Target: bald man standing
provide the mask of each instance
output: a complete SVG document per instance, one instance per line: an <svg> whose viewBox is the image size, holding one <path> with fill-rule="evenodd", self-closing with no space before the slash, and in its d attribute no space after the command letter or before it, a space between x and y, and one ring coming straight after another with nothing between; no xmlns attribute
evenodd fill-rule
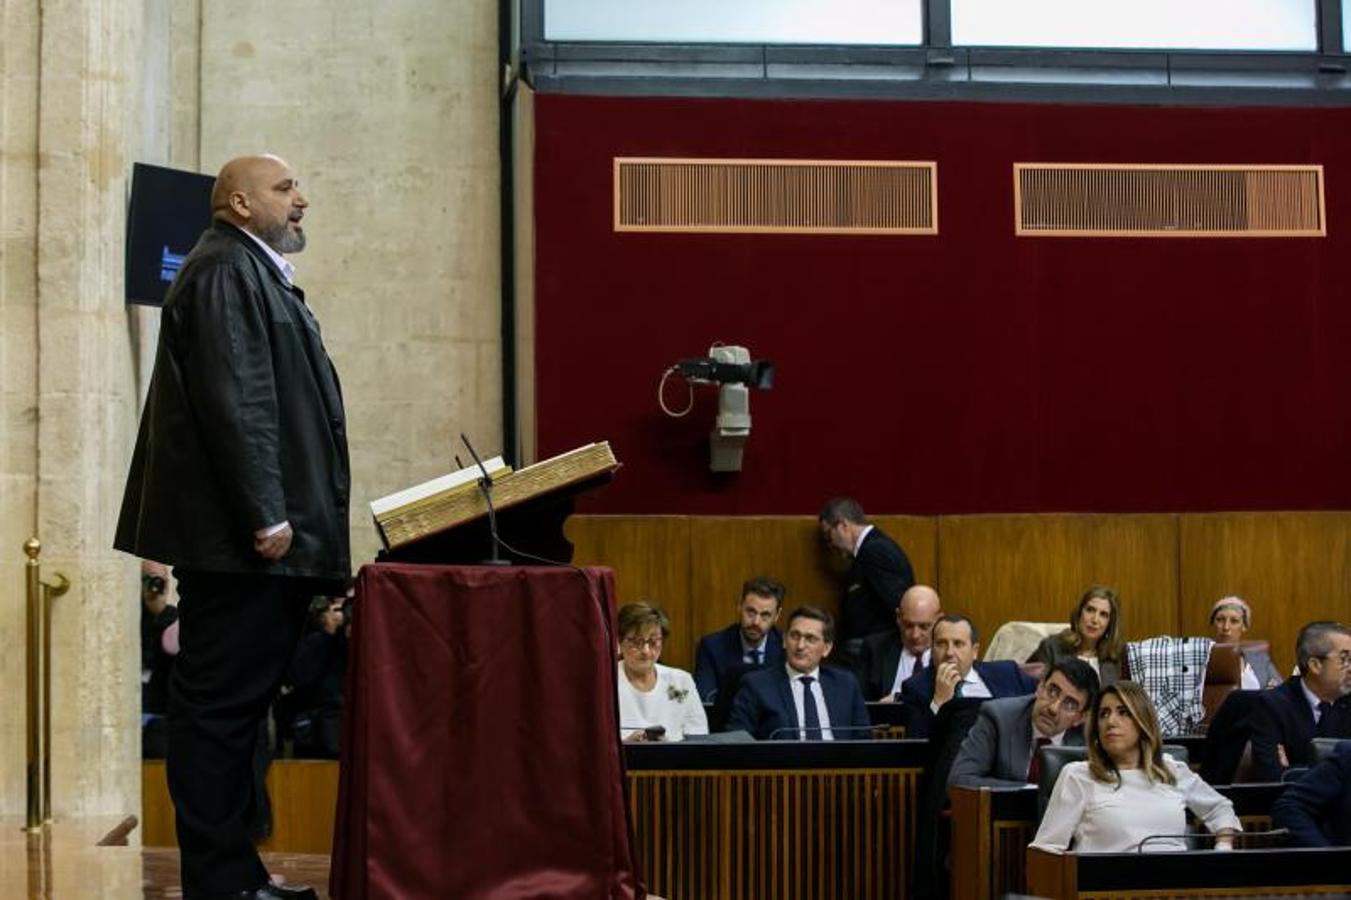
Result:
<svg viewBox="0 0 1351 900"><path fill-rule="evenodd" d="M212 193L213 223L190 253L166 296L154 370L136 444L115 540L116 549L173 566L179 587L180 649L169 689L167 775L175 810L185 899L315 897L311 888L274 886L247 835L253 809L251 763L255 737L296 647L312 595L338 593L351 570L348 537L349 465L340 385L287 255L305 248L302 220L308 206L292 168L274 155L235 158L221 169Z"/></svg>

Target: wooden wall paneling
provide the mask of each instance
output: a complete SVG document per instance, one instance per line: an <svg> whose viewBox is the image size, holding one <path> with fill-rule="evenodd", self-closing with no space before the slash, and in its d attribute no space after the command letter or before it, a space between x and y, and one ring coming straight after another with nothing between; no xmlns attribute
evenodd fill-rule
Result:
<svg viewBox="0 0 1351 900"><path fill-rule="evenodd" d="M938 588L947 611L968 613L980 628L984 640L1007 620L1065 621L1080 595L1090 584L1101 583L1114 587L1121 594L1124 635L1129 639L1176 633L1178 624L1178 521L1173 514L1104 515L1092 514L1029 514L1011 515L944 516L938 519Z"/></svg>
<svg viewBox="0 0 1351 900"><path fill-rule="evenodd" d="M690 545L690 519L683 516L597 516L573 515L566 523L565 534L574 545L574 563L580 566L603 565L614 569L618 604L644 600L654 602L669 615L673 633L662 652L662 663L688 669L692 668L694 642L698 637L691 632Z"/></svg>
<svg viewBox="0 0 1351 900"><path fill-rule="evenodd" d="M760 574L781 580L787 588L786 611L803 604L819 605L837 614L848 560L828 549L821 541L815 516L792 517L770 516L762 517L692 517L691 522L691 597L695 636L723 628L733 621L743 581ZM873 522L902 544L921 582L935 573L936 524L931 517L879 516Z"/></svg>
<svg viewBox="0 0 1351 900"><path fill-rule="evenodd" d="M692 632L695 638L725 627L734 620L743 582L752 577L765 576L781 581L787 588L785 606L790 608L807 602L835 610L839 591L828 553L819 540L815 517L772 517L693 517L690 534Z"/></svg>
<svg viewBox="0 0 1351 900"><path fill-rule="evenodd" d="M899 543L911 562L917 583L934 586L938 577L938 517L925 516L879 515L870 518L872 522Z"/></svg>
<svg viewBox="0 0 1351 900"><path fill-rule="evenodd" d="M1283 673L1291 670L1295 662L1294 643L1299 627L1315 619L1351 620L1351 512L1238 512L1181 515L1180 529L1181 587L1181 623L1190 633L1209 634L1208 615L1214 601L1227 594L1238 594L1249 600L1254 612L1248 638L1270 641L1273 659Z"/></svg>
<svg viewBox="0 0 1351 900"><path fill-rule="evenodd" d="M334 760L285 760L276 762L268 769L267 782L273 813L273 831L270 837L258 845L262 851L327 854L331 852L335 820L339 767ZM143 818L142 845L150 847L177 847L174 811L167 786L164 760L145 760L142 765L143 779Z"/></svg>

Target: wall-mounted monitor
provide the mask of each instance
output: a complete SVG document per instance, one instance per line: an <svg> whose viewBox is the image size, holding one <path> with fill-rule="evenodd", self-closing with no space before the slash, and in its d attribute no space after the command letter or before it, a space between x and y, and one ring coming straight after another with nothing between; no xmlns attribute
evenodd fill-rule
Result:
<svg viewBox="0 0 1351 900"><path fill-rule="evenodd" d="M211 221L210 196L214 180L211 176L136 162L133 167L126 248L126 302L135 304L162 305L166 291L186 256Z"/></svg>

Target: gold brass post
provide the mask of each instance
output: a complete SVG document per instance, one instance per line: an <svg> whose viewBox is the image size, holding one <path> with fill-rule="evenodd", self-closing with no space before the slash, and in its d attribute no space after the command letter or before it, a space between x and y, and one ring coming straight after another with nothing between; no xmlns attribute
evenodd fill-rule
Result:
<svg viewBox="0 0 1351 900"><path fill-rule="evenodd" d="M25 541L27 610L27 803L26 829L30 832L38 831L51 822L50 731L50 667L51 599L65 593L69 587L69 579L58 573L52 583L42 582L39 559L42 543L35 537Z"/></svg>
<svg viewBox="0 0 1351 900"><path fill-rule="evenodd" d="M27 603L26 612L27 704L27 806L26 827L30 832L41 829L47 817L43 787L47 784L48 736L45 701L48 695L44 690L47 662L43 649L47 644L46 623L39 560L41 545L36 537L24 543L24 551L28 558L25 566Z"/></svg>

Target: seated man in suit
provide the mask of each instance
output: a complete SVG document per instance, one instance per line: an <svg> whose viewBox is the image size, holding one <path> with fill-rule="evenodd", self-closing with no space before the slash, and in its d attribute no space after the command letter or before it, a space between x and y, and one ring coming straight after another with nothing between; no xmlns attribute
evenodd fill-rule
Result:
<svg viewBox="0 0 1351 900"><path fill-rule="evenodd" d="M1004 787L1016 787L1035 782L1039 773L1036 760L1036 750L1045 745L1084 745L1080 727L1085 715L1093 706L1099 687L1099 677L1087 663L1071 657L1054 662L1045 674L1032 697L1013 697L989 700L981 705L977 720L965 737L947 779L948 785Z"/></svg>
<svg viewBox="0 0 1351 900"><path fill-rule="evenodd" d="M824 667L820 664L832 651L834 639L834 620L828 612L813 606L802 606L793 611L788 618L785 639L786 664L748 673L741 681L726 726L728 731L745 730L760 739L836 740L866 738L871 724L860 689L853 674L839 667Z"/></svg>
<svg viewBox="0 0 1351 900"><path fill-rule="evenodd" d="M783 665L783 643L775 624L778 620L786 590L780 582L761 577L748 580L742 586L737 622L721 630L703 636L697 646L694 679L701 698L706 703L715 702L719 688L736 671L749 667Z"/></svg>
<svg viewBox="0 0 1351 900"><path fill-rule="evenodd" d="M863 510L855 499L837 496L826 503L819 514L818 522L822 538L830 547L851 559L847 584L841 600L839 638L846 661L852 664L860 652L863 638L871 634L890 632L900 598L915 582L912 567L903 549L889 536L868 522Z"/></svg>
<svg viewBox="0 0 1351 900"><path fill-rule="evenodd" d="M941 706L956 697L978 698L1024 696L1035 692L1037 682L1022 672L1016 663L1010 661L978 662L979 634L973 622L963 614L942 615L933 627L931 663L902 684L902 700L906 705L905 713L906 735L909 739L927 737L934 717Z"/></svg>
<svg viewBox="0 0 1351 900"><path fill-rule="evenodd" d="M1252 756L1257 778L1266 781L1279 781L1283 772L1291 766L1309 766L1313 761L1311 742L1314 737L1351 738L1351 656L1351 629L1337 622L1319 621L1305 625L1298 633L1296 651L1298 672L1278 687L1261 693L1250 715Z"/></svg>
<svg viewBox="0 0 1351 900"><path fill-rule="evenodd" d="M939 595L930 587L916 584L903 594L895 615L897 629L865 637L857 664L857 672L867 700L888 702L898 700L902 684L917 671L929 664L932 627L942 613Z"/></svg>
<svg viewBox="0 0 1351 900"><path fill-rule="evenodd" d="M1333 754L1318 764L1297 781L1288 786L1272 806L1272 823L1274 827L1290 829L1291 841L1295 846L1312 847L1351 846L1351 740L1339 744Z"/></svg>

